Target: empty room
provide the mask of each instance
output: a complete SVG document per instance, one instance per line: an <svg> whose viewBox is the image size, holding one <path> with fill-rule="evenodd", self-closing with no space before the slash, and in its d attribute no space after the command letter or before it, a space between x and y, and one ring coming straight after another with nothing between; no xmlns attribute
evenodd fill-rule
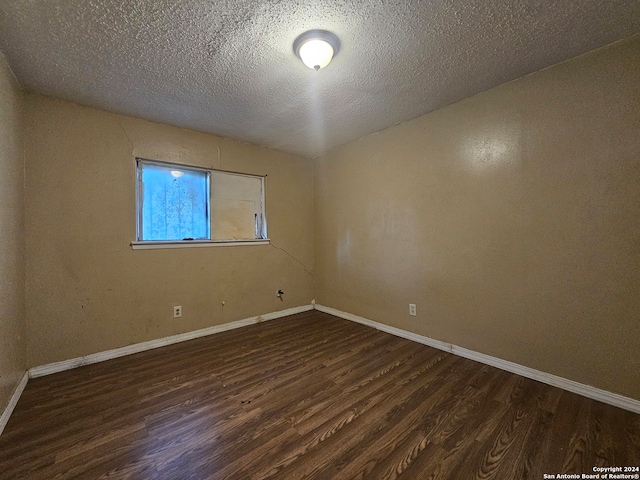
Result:
<svg viewBox="0 0 640 480"><path fill-rule="evenodd" d="M636 0L311 1L117 0L0 0L0 373L0 479L509 479L640 479L640 3Z"/></svg>

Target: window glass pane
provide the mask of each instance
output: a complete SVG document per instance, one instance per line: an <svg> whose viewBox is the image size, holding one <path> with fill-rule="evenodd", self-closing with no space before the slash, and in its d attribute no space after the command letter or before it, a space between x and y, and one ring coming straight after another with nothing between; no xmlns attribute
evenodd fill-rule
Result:
<svg viewBox="0 0 640 480"><path fill-rule="evenodd" d="M141 199L142 211L140 240L166 240L209 239L208 186L208 173L176 167L163 166L141 163L141 186L142 192Z"/></svg>

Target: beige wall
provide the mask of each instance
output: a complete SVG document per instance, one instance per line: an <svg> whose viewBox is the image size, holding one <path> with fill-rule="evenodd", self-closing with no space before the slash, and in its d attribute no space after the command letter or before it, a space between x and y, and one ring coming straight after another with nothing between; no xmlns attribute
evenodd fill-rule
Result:
<svg viewBox="0 0 640 480"><path fill-rule="evenodd" d="M0 414L4 411L15 389L26 370L25 351L24 228L24 165L21 136L21 123L22 95L3 55L0 52L0 170L2 174L0 178Z"/></svg>
<svg viewBox="0 0 640 480"><path fill-rule="evenodd" d="M630 40L580 57L336 149L315 161L316 295L318 303L640 400L640 35ZM408 303L417 303L418 317L408 316Z"/></svg>
<svg viewBox="0 0 640 480"><path fill-rule="evenodd" d="M40 365L311 303L313 296L313 240L312 163L298 157L214 136L109 113L35 95L26 97L26 210L27 350L29 366ZM134 157L185 163L268 176L266 194L268 230L272 245L133 251L129 245L136 233ZM183 318L172 319L172 305L183 305ZM285 291L283 302L274 295L279 288Z"/></svg>

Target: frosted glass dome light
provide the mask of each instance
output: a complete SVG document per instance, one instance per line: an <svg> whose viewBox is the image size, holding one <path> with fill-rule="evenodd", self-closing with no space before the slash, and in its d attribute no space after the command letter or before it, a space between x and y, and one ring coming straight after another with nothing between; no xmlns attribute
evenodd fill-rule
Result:
<svg viewBox="0 0 640 480"><path fill-rule="evenodd" d="M333 33L322 30L311 30L300 35L295 41L293 45L294 51L306 66L317 71L322 68L326 67L338 52L340 44L339 40Z"/></svg>

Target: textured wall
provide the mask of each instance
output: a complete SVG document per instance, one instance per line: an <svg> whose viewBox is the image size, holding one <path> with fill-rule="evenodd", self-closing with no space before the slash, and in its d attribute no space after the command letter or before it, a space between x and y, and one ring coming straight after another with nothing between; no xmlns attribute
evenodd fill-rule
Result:
<svg viewBox="0 0 640 480"><path fill-rule="evenodd" d="M0 170L2 174L0 178L0 413L2 413L26 369L25 354L24 232L24 165L20 130L22 103L22 94L4 58L0 52Z"/></svg>
<svg viewBox="0 0 640 480"><path fill-rule="evenodd" d="M587 384L640 399L640 57L640 38L604 48L341 147L315 161L314 170L317 274L316 293L318 303ZM408 303L417 303L418 317L408 316Z"/></svg>
<svg viewBox="0 0 640 480"><path fill-rule="evenodd" d="M209 135L106 112L36 95L26 97L26 224L28 364L34 366L307 304L313 299L313 250L312 163L299 157ZM133 251L129 244L135 237L136 218L135 203L134 156L205 166L254 174L267 174L266 203L270 245ZM172 319L172 305L183 305L183 318ZM274 295L280 287L285 291L283 302Z"/></svg>

